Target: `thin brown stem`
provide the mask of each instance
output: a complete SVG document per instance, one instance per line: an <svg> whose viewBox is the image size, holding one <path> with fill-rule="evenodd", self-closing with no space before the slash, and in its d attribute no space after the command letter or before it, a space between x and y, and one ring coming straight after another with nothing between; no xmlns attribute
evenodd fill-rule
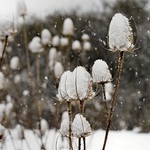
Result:
<svg viewBox="0 0 150 150"><path fill-rule="evenodd" d="M30 59L28 45L28 39L26 27L26 23L25 16L23 16L23 22L24 20L23 27L23 32L24 40L24 44L26 52L26 60L28 73L29 79L32 77L31 68L30 63Z"/></svg>
<svg viewBox="0 0 150 150"><path fill-rule="evenodd" d="M38 92L40 88L40 59L39 58L40 56L37 52L36 57L36 77Z"/></svg>
<svg viewBox="0 0 150 150"><path fill-rule="evenodd" d="M109 114L108 109L106 98L105 85L105 83L100 84L102 85L102 90L103 98L105 103L105 107L107 116L108 116L108 112Z"/></svg>
<svg viewBox="0 0 150 150"><path fill-rule="evenodd" d="M117 95L120 81L121 74L123 65L124 57L124 53L123 51L121 52L120 53L118 65L118 70L116 80L116 84L114 90L114 94L113 94L111 106L108 118L107 122L108 120L106 131L103 145L102 150L105 150L106 145L107 141L110 128L111 123L114 110L116 102Z"/></svg>
<svg viewBox="0 0 150 150"><path fill-rule="evenodd" d="M8 39L8 34L5 38L3 51L2 52L2 57L0 59L0 69L1 69L4 55L6 50L7 43Z"/></svg>
<svg viewBox="0 0 150 150"><path fill-rule="evenodd" d="M68 109L67 107L67 109L69 117L69 150L73 150L72 143L72 113L71 102L68 101L67 104Z"/></svg>
<svg viewBox="0 0 150 150"><path fill-rule="evenodd" d="M78 150L81 150L81 138L79 138L78 141Z"/></svg>
<svg viewBox="0 0 150 150"><path fill-rule="evenodd" d="M86 138L84 136L83 139L84 150L86 150Z"/></svg>

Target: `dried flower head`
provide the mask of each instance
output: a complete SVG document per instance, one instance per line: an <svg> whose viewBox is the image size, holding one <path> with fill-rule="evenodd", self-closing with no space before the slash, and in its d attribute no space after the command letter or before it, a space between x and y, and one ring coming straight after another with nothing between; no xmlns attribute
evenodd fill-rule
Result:
<svg viewBox="0 0 150 150"><path fill-rule="evenodd" d="M74 34L74 26L73 22L71 18L67 18L64 20L63 27L63 32L62 30L63 35L68 36L73 36Z"/></svg>
<svg viewBox="0 0 150 150"><path fill-rule="evenodd" d="M109 70L108 66L106 62L100 59L99 59L95 61L93 66L92 69L93 82L100 83L106 83L111 81L112 77Z"/></svg>
<svg viewBox="0 0 150 150"><path fill-rule="evenodd" d="M127 18L123 15L119 13L118 13L114 15L111 21L109 28L109 44L110 50L114 52L119 51L132 51L134 47L133 42L133 35L132 28L130 26L128 18Z"/></svg>
<svg viewBox="0 0 150 150"><path fill-rule="evenodd" d="M72 126L73 136L77 137L78 138L84 137L88 136L91 132L91 128L90 123L86 120L87 119L80 114L77 114L74 119L73 122Z"/></svg>

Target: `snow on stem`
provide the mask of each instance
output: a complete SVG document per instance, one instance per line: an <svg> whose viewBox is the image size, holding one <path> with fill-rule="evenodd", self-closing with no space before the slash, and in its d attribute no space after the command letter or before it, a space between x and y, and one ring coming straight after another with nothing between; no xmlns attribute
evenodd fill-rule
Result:
<svg viewBox="0 0 150 150"><path fill-rule="evenodd" d="M109 132L112 119L113 115L113 112L115 107L117 95L120 81L121 74L123 66L124 56L124 51L122 51L118 54L120 55L119 58L118 65L118 69L116 79L116 84L114 90L114 94L113 94L111 106L107 121L107 126L105 134L104 142L103 145L102 150L105 150L106 145L108 137Z"/></svg>

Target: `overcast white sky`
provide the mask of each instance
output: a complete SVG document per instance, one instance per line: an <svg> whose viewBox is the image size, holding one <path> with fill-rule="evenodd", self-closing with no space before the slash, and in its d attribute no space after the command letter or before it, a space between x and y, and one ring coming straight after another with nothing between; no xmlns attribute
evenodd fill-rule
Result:
<svg viewBox="0 0 150 150"><path fill-rule="evenodd" d="M26 3L29 15L35 13L42 16L46 14L51 13L58 10L59 11L71 11L69 10L77 8L76 10L80 11L81 12L90 11L91 9L95 9L96 6L99 10L103 9L101 3L103 0L24 0L25 4ZM12 10L15 6L17 0L0 0L0 10L8 11ZM106 1L110 1L111 3L116 0L105 0Z"/></svg>

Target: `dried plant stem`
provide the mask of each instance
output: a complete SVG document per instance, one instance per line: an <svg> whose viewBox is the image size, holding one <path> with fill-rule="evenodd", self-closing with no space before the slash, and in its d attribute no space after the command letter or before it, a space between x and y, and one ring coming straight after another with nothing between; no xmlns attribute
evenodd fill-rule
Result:
<svg viewBox="0 0 150 150"><path fill-rule="evenodd" d="M36 54L36 81L37 81L37 87L38 87L38 91L40 87L40 60L39 60L40 55L38 53ZM39 91L38 92L39 92Z"/></svg>
<svg viewBox="0 0 150 150"><path fill-rule="evenodd" d="M123 51L118 54L120 54L118 64L118 69L116 79L116 84L114 90L114 94L113 94L111 106L110 111L108 116L107 125L105 136L103 145L102 150L105 150L106 145L108 137L108 135L110 128L111 123L114 110L115 105L116 103L116 99L118 91L120 80L122 70L124 58L124 53Z"/></svg>
<svg viewBox="0 0 150 150"><path fill-rule="evenodd" d="M71 102L68 101L67 104L67 109L69 117L69 150L73 150L72 143L72 113Z"/></svg>
<svg viewBox="0 0 150 150"><path fill-rule="evenodd" d="M0 59L0 69L1 69L4 55L6 50L7 43L8 39L8 34L5 38L3 51L2 52L2 57Z"/></svg>
<svg viewBox="0 0 150 150"><path fill-rule="evenodd" d="M32 76L30 62L29 52L28 45L28 40L26 26L26 20L24 15L23 17L23 22L24 20L23 27L23 33L24 39L24 43L26 54L26 59L28 74L30 80Z"/></svg>
<svg viewBox="0 0 150 150"><path fill-rule="evenodd" d="M102 87L102 91L103 97L105 104L106 114L106 116L107 118L109 113L108 110L109 112L106 99L105 84L105 83L101 83Z"/></svg>
<svg viewBox="0 0 150 150"><path fill-rule="evenodd" d="M83 139L84 150L86 150L86 138L84 136Z"/></svg>
<svg viewBox="0 0 150 150"><path fill-rule="evenodd" d="M78 141L78 150L81 150L81 138L79 138Z"/></svg>

